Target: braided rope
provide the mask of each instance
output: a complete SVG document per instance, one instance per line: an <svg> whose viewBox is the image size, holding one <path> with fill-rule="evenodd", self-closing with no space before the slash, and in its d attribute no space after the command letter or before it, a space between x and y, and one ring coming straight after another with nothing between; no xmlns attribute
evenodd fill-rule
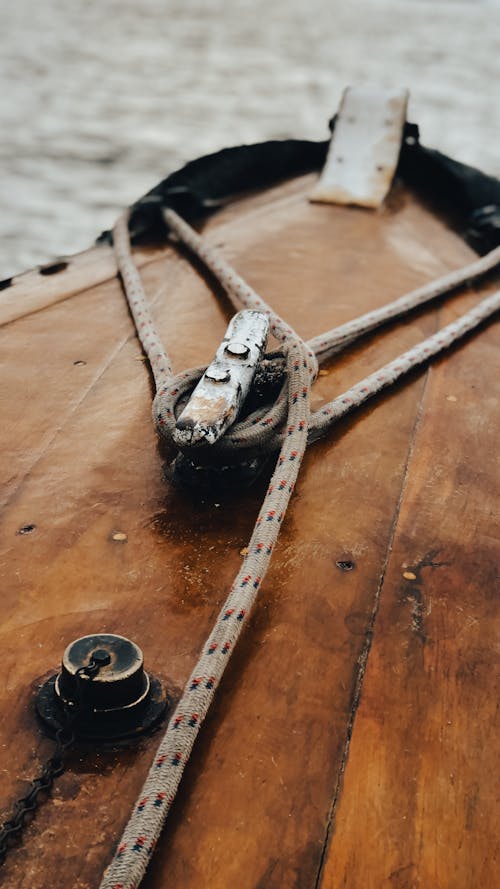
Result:
<svg viewBox="0 0 500 889"><path fill-rule="evenodd" d="M171 443L179 403L194 387L206 368L195 368L174 376L170 370L169 361L151 317L141 281L131 260L126 214L117 223L114 230L114 239L116 256L123 282L130 282L131 289L126 291L140 340L152 366L157 388L153 406L153 416L159 434ZM403 317L417 308L430 303L463 285L471 283L500 265L500 246L482 258L404 295L390 303L308 341L308 359L312 380L317 376L317 357L323 362L367 333L389 322ZM174 235L210 269L226 291L236 310L245 307L263 312L269 316L273 334L283 344L287 338L298 340L298 336L248 284L183 220L173 210L165 210L165 219ZM242 421L235 423L211 450L227 460L228 455L239 450L255 449L269 453L278 451L282 438L279 430L286 416L286 393L283 392L269 408L252 414ZM396 381L393 368L388 365L370 377L370 390L366 393L366 379L310 416L309 440L314 441L322 435L345 413L362 405L365 401ZM426 341L411 350L411 362L405 372L425 362L434 354Z"/></svg>
<svg viewBox="0 0 500 889"><path fill-rule="evenodd" d="M273 333L281 343L286 359L286 383L276 403L261 417L253 415L234 425L216 446L221 452L259 446L279 453L270 484L255 525L244 560L159 745L154 760L113 859L103 877L100 889L137 889L168 814L195 741L247 617L252 608L269 565L308 441L318 438L343 416L424 362L448 349L451 345L500 309L500 290L455 321L373 373L311 415L310 410L310 386L317 373L317 355L323 359L365 333L486 273L500 264L500 248L472 264L400 298L389 305L305 343L173 210L164 211L170 229L216 276L236 306L257 309L269 315ZM139 337L150 361L158 390L152 410L160 433L170 439L177 403L196 383L205 368L173 376L169 361L151 317L142 285L132 258L126 216L121 217L114 228L114 240L117 262Z"/></svg>

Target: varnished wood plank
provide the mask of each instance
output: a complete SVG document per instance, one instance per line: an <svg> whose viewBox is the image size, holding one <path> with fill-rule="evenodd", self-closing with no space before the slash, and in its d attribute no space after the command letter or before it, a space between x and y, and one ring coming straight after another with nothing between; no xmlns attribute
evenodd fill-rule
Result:
<svg viewBox="0 0 500 889"><path fill-rule="evenodd" d="M342 759L360 657L365 648L424 382L422 376L338 428L338 433L310 450L260 602L206 725L146 885L163 889L166 885L268 887L313 885L323 848L327 818ZM4 595L3 660L8 681L0 692L2 747L10 774L0 774L1 802L15 798L21 777L32 775L47 748L32 716L32 689L41 677L53 670L67 641L94 629L131 635L144 649L148 666L175 690L183 685L237 567L265 484L228 500L199 502L165 483L150 417L150 380L132 338L109 356L109 336L101 350L103 369L23 480L5 512L1 550ZM309 206L301 195L287 193L286 200L253 209L253 224L245 224L230 210L211 222L208 233L234 263L306 337L383 302L437 274L470 260L467 248L404 193L380 216L353 210ZM138 751L78 756L30 828L22 849L13 853L4 873L7 889L95 885L142 782L156 742L150 738ZM209 359L225 326L228 306L216 302L206 281L182 260L173 267L161 259L143 270L147 289L157 293L156 314L177 368ZM434 311L368 341L335 364L314 389L317 404L437 328ZM88 333L103 326L108 309L96 300L92 315L78 309L84 294L13 324L37 323L69 307ZM106 306L115 303L119 329L127 330L118 282L108 284ZM53 360L48 328L40 328L34 361ZM38 525L32 536L15 534L26 520ZM352 560L356 568L344 574L336 562ZM126 543L113 540L114 529L126 532Z"/></svg>
<svg viewBox="0 0 500 889"><path fill-rule="evenodd" d="M126 304L117 288L115 280L66 299L35 313L29 313L0 330L4 395L2 399L2 424L0 428L0 449L2 456L0 471L1 494L0 502L3 506L15 492L26 475L64 427L73 421L73 416L127 340L136 338ZM169 281L171 289L175 288L177 269L182 260L170 251L164 251L161 261L153 264L148 279L153 306L163 285L165 261L169 261ZM136 347L130 361L141 361L141 350Z"/></svg>
<svg viewBox="0 0 500 889"><path fill-rule="evenodd" d="M411 889L432 886L441 889L467 889L496 885L498 759L497 726L498 610L498 455L500 386L499 325L488 328L431 369L409 467L394 543L381 593L380 607L344 776L334 814L320 889ZM468 296L440 312L442 322L451 321L459 306L465 309L473 301Z"/></svg>
<svg viewBox="0 0 500 889"><path fill-rule="evenodd" d="M46 308L66 300L95 286L104 284L116 276L116 266L112 248L105 244L89 249L73 256L65 257L39 269L35 269L14 277L10 286L0 292L0 326L7 325L20 318L42 311ZM136 263L141 267L152 261L156 254L155 250L136 250ZM56 271L42 271L53 267Z"/></svg>

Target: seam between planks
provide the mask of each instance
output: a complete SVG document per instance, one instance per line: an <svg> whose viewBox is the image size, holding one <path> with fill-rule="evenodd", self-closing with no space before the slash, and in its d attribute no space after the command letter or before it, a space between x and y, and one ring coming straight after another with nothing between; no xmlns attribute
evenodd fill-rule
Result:
<svg viewBox="0 0 500 889"><path fill-rule="evenodd" d="M112 273L103 275L89 285L89 283L83 283L75 288L52 299L48 298L46 302L34 308L30 308L26 311L4 320L0 320L0 329L8 326L52 307L90 290L108 283L119 276L116 269ZM162 259L164 257L156 255L150 258L146 258L137 264L141 270L154 262ZM22 301L23 297L19 295L18 299ZM31 270L28 272L22 274L31 274ZM0 309L2 308L2 304L0 300ZM99 247L93 247L94 251ZM10 293L10 290L5 293Z"/></svg>
<svg viewBox="0 0 500 889"><path fill-rule="evenodd" d="M410 442L404 467L400 491L389 533L387 547L376 591L374 596L372 610L368 627L366 633L362 651L358 659L359 666L356 675L352 700L343 751L338 774L328 815L323 846L315 882L314 889L320 889L327 852L334 833L336 810L342 794L344 774L348 763L350 745L361 696L364 679L374 634L376 621L383 587L397 529L402 505L406 490L411 462L415 448L417 436L422 423L424 413L423 409L430 375L432 368L428 368L424 378L423 390L418 403L415 420L410 438Z"/></svg>

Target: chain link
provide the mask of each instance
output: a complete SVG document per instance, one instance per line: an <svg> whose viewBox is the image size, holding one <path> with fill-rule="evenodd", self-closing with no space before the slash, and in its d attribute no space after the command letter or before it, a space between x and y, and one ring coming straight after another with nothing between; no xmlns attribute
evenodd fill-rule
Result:
<svg viewBox="0 0 500 889"><path fill-rule="evenodd" d="M64 710L63 723L55 735L55 747L53 753L45 762L40 773L31 783L28 793L15 802L11 817L0 827L0 866L2 866L12 846L21 840L23 831L29 822L28 816L34 813L50 792L56 778L64 772L66 767L66 752L75 742L75 727L78 720L87 709L85 692L86 680L93 680L105 662L98 662L91 658L88 664L76 671L77 687L77 700L71 707L65 706Z"/></svg>

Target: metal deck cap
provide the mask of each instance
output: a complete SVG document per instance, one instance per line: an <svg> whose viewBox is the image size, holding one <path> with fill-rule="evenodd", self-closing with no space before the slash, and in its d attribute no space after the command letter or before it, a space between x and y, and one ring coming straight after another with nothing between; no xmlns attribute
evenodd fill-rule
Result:
<svg viewBox="0 0 500 889"><path fill-rule="evenodd" d="M99 634L82 637L69 644L63 655L61 672L57 678L55 690L63 702L70 703L77 699L78 670L88 665L91 660L101 662L99 672L88 684L88 701L94 710L115 710L136 706L142 702L149 691L149 679L144 670L142 651L135 643L121 636L109 634Z"/></svg>
<svg viewBox="0 0 500 889"><path fill-rule="evenodd" d="M76 718L74 729L77 738L102 742L125 739L131 740L151 728L162 718L170 699L159 680L144 671L142 650L133 642L121 636L112 634L94 634L79 638L68 645L63 655L61 671L43 683L37 695L37 711L52 734L64 726L68 714L74 713Z"/></svg>

